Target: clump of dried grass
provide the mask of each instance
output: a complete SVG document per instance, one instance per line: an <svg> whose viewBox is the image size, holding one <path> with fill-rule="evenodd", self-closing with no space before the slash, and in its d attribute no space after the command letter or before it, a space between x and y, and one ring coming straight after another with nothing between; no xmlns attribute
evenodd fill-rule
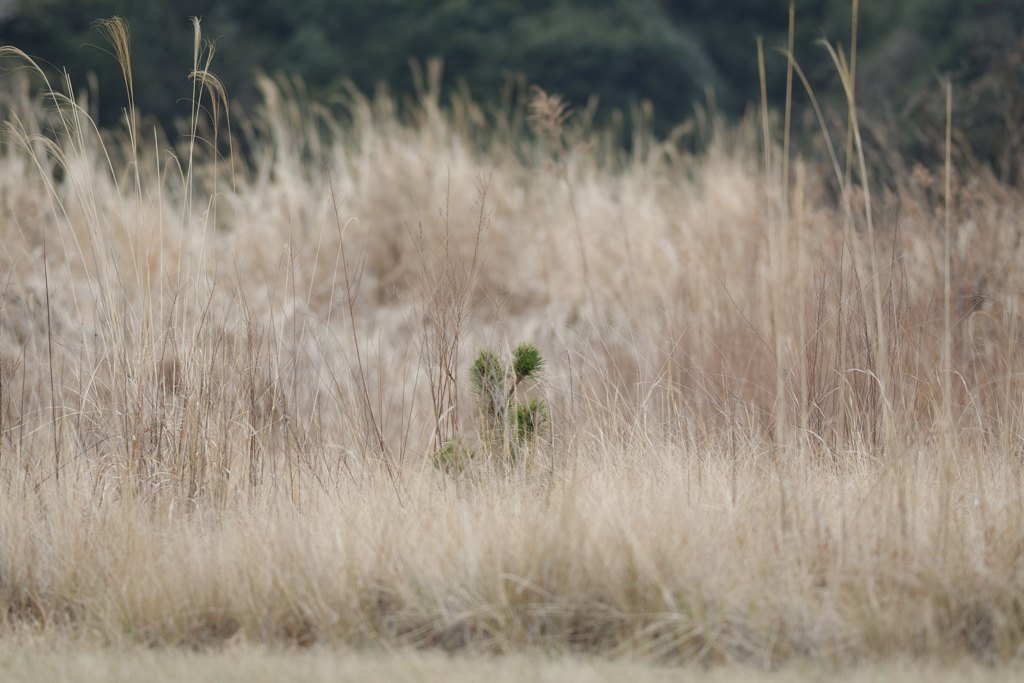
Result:
<svg viewBox="0 0 1024 683"><path fill-rule="evenodd" d="M545 96L560 146L556 183L544 163L508 147L504 129L479 153L438 108L404 124L386 99L351 95L348 128L265 79L266 107L248 128L250 158L223 163L228 143L200 145L201 107L181 148L118 141L95 130L70 94L39 99L12 82L0 176L3 290L0 311L0 632L202 647L233 639L512 652L526 648L765 666L802 658L837 664L907 652L936 659L967 653L989 661L1014 659L1024 641L1021 514L1020 248L1017 227L1024 203L984 177L962 179L961 194L916 191L905 213L870 212L856 181L843 178L841 205L831 204L815 168L795 159L796 187L765 180L783 166L770 128L751 119L723 132L699 158L671 145L649 145L629 164ZM543 396L551 408L551 427L511 476L483 457L446 476L428 462L443 438L475 438L462 369L479 348L501 348L510 339L530 340L548 360ZM959 304L944 335L942 293L949 281ZM936 227L949 219L949 269Z"/></svg>

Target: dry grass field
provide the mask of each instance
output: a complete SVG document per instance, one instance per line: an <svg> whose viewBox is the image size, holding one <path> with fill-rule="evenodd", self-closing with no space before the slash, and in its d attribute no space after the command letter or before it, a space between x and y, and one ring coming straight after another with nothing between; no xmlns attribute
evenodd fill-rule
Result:
<svg viewBox="0 0 1024 683"><path fill-rule="evenodd" d="M131 683L142 680L158 683L264 683L274 681L293 683L360 683L370 681L471 683L484 680L502 683L533 681L540 683L618 683L625 680L647 683L687 682L692 683L822 683L1010 683L1020 679L1020 667L994 669L978 662L959 662L951 666L899 660L882 664L868 664L838 671L802 664L788 665L769 672L741 665L675 667L636 662L581 658L549 658L542 655L510 655L497 658L473 656L450 657L440 653L400 651L383 654L362 653L318 647L298 653L251 645L198 653L187 650L83 648L44 650L31 647L0 650L0 674L7 683Z"/></svg>
<svg viewBox="0 0 1024 683"><path fill-rule="evenodd" d="M1024 200L981 170L913 167L885 191L866 192L858 136L831 141L840 164L790 154L782 117L755 115L732 127L707 114L662 141L638 125L626 151L581 110L566 118L558 100L516 85L504 110L490 110L462 95L439 97L437 63L422 74L419 100L402 110L383 90L370 99L354 91L332 111L309 102L297 82L262 77L263 108L231 117L200 52L189 128L168 140L130 107L119 130L96 131L86 101L55 83L37 94L17 72L3 78L0 175L0 642L59 648L128 648L141 658L240 646L369 652L422 649L473 656L541 654L665 664L779 669L897 662L1015 664L1024 645L1024 266L1021 247ZM509 401L489 404L472 367L482 349L507 364L523 341L537 347L545 361L538 375L517 383L516 371L497 378ZM516 410L537 398L529 425Z"/></svg>

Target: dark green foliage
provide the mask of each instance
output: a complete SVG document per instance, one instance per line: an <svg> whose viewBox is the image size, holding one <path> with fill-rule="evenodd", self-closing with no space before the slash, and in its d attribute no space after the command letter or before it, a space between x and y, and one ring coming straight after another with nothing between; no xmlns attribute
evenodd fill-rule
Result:
<svg viewBox="0 0 1024 683"><path fill-rule="evenodd" d="M126 100L113 59L88 44L105 47L103 39L90 28L94 20L122 15L131 27L139 109L159 117L166 124L189 110L176 104L191 94L187 80L192 56L191 15L201 17L204 35L217 41L218 55L213 66L233 99L249 106L257 102L252 70L301 74L315 98L341 91L347 78L367 93L383 80L399 93L412 93L409 59L445 58L445 87L464 79L477 99L497 101L507 75L520 73L549 91L565 93L578 106L597 93L605 108L618 107L628 113L630 104L648 97L669 120L678 121L689 114L692 100L702 99L704 86L724 87L698 41L685 27L670 22L655 0L332 0L25 0L5 19L0 16L0 38L69 71L77 87L84 88L90 70L99 75L101 120L108 124L117 120Z"/></svg>
<svg viewBox="0 0 1024 683"><path fill-rule="evenodd" d="M519 403L515 404L516 416L516 423L518 431L518 439L520 443L525 443L531 439L544 436L549 417L547 402L535 398L530 400L525 404Z"/></svg>
<svg viewBox="0 0 1024 683"><path fill-rule="evenodd" d="M139 111L145 116L156 117L173 137L175 117L188 117L191 88L188 76L192 68L193 31L189 16L202 17L204 37L217 40L218 54L213 65L233 99L255 102L257 95L252 79L253 69L263 63L269 55L257 36L247 36L235 10L245 10L244 3L201 0L23 0L12 13L0 19L0 42L17 47L55 67L53 74L66 67L77 92L89 92L87 74L95 73L99 86L98 112L101 126L119 122L128 101L120 69L105 39L92 27L95 21L117 15L126 18L130 27L135 94Z"/></svg>
<svg viewBox="0 0 1024 683"><path fill-rule="evenodd" d="M506 392L505 388L509 373L504 364L496 355L489 351L481 351L471 369L471 381L474 391L480 399L481 407L488 416L496 416L500 414Z"/></svg>
<svg viewBox="0 0 1024 683"><path fill-rule="evenodd" d="M443 56L445 93L463 78L474 98L497 106L507 77L520 73L549 92L561 93L578 110L593 93L600 97L599 121L618 108L628 116L643 98L654 103L654 129L661 134L693 113L693 104L705 102L705 87L713 87L720 112L736 116L760 96L755 37L764 37L769 98L780 108L785 94L786 60L776 51L786 44L789 2L781 0L358 0L0 0L0 40L54 65L53 76L66 67L78 93L89 91L87 75L95 72L99 85L97 110L101 126L117 123L127 102L119 68L92 22L120 14L130 24L137 107L143 116L156 117L174 139L176 119L188 118L193 35L189 16L201 17L204 36L216 40L218 51L212 66L233 101L249 109L260 102L252 77L254 70L301 75L314 99L341 92L348 78L366 93L386 81L402 102L414 89L408 60ZM1024 148L1019 130L1008 130L1004 119L1018 119L1015 95L1024 76L1013 64L1024 29L1024 0L859 0L858 100L868 123L889 117L892 129L887 138L903 154L932 164L939 157L934 138L944 139L942 95L936 76L950 73L955 83L957 129L964 133L974 156L992 165L1001 177L1013 183ZM815 41L823 37L850 49L851 0L796 0L795 54L836 121L846 120L836 70ZM812 120L803 131L806 97L797 83L794 104L795 134L809 140L820 134Z"/></svg>
<svg viewBox="0 0 1024 683"><path fill-rule="evenodd" d="M544 433L549 420L548 404L541 399L533 398L522 404L516 398L516 386L529 379L537 379L542 372L545 362L538 349L531 344L523 343L515 348L510 364L504 361L491 351L482 350L471 368L471 381L481 414L485 421L485 430L496 451L504 449L506 442L513 460L518 459L521 448ZM506 435L513 437L506 440Z"/></svg>
<svg viewBox="0 0 1024 683"><path fill-rule="evenodd" d="M523 343L516 348L513 355L513 367L516 384L526 379L534 376L542 370L544 365L544 360L536 347L527 343Z"/></svg>
<svg viewBox="0 0 1024 683"><path fill-rule="evenodd" d="M491 385L496 382L500 382L504 381L505 370L504 365L498 357L493 353L489 351L481 351L472 368L471 378L475 388L479 389L487 385Z"/></svg>
<svg viewBox="0 0 1024 683"><path fill-rule="evenodd" d="M465 446L460 440L449 440L432 454L432 462L437 469L450 473L461 473L469 463L475 459L476 451Z"/></svg>

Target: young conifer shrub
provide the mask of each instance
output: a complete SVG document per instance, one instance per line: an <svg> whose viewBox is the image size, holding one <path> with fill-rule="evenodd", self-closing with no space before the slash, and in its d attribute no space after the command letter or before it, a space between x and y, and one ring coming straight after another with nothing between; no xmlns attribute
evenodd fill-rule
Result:
<svg viewBox="0 0 1024 683"><path fill-rule="evenodd" d="M484 429L487 439L493 447L491 452L503 452L507 443L507 452L514 462L518 462L522 448L544 433L549 417L548 406L544 400L535 398L524 402L518 401L516 389L527 380L537 380L542 372L545 362L539 350L533 344L523 343L515 348L510 361L505 361L492 351L486 350L481 351L471 368L471 379L473 392L477 399L479 411L485 422Z"/></svg>
<svg viewBox="0 0 1024 683"><path fill-rule="evenodd" d="M469 448L461 439L455 438L445 441L432 455L432 462L437 469L447 473L461 473L469 462L476 458L476 450Z"/></svg>

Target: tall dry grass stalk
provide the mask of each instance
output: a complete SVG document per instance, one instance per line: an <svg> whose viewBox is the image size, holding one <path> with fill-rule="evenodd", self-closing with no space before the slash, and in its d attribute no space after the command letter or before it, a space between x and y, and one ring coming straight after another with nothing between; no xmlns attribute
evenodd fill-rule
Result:
<svg viewBox="0 0 1024 683"><path fill-rule="evenodd" d="M839 663L906 652L939 658L968 653L988 661L1015 659L1024 640L1022 397L1019 310L1021 200L985 174L968 177L917 167L905 185L914 191L872 202L854 114L852 66L833 49L850 94L853 138L845 160L826 135L826 166L796 158L791 189L785 131L780 149L770 114L704 128L716 131L699 157L639 129L631 158L580 115L559 121L559 183L526 126L527 89L488 127L485 110L461 92L451 110L424 84L418 109L403 117L385 92L369 99L354 89L334 113L306 99L298 82L260 77L265 106L222 138L198 96L223 103L196 33L196 100L184 139L148 138L130 112L124 130L98 131L71 91L34 93L17 73L0 82L6 134L0 157L0 508L0 635L27 632L49 637L203 646L233 639L382 646L397 644L506 652L532 647L684 661L739 661L768 667L797 657ZM541 392L551 410L550 432L522 452L513 478L479 436L463 372L481 348L507 348L521 340L538 345L548 362ZM430 455L454 437L471 457L447 474L433 468ZM856 154L860 185L841 169ZM940 226L949 220L949 268Z"/></svg>

